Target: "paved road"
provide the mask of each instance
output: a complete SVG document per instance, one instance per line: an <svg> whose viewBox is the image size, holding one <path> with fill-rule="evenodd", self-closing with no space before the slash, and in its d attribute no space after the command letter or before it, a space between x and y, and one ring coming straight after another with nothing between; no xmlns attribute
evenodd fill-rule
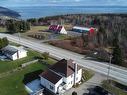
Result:
<svg viewBox="0 0 127 95"><path fill-rule="evenodd" d="M25 46L37 51L42 52L49 52L51 56L53 56L59 59L64 59L62 58L69 59L73 59L75 62L84 67L92 70L102 74L107 75L108 71L108 65L109 67L108 63L92 61L90 60L85 60L83 55L78 54L67 50L62 49L49 45L48 45L41 43L37 43L36 41L32 41L22 38L20 38L20 42L18 37L7 34L0 34L0 37L6 37L11 41L17 43L18 43ZM127 85L127 69L125 68L120 67L111 65L110 73L109 76L122 83L126 85Z"/></svg>

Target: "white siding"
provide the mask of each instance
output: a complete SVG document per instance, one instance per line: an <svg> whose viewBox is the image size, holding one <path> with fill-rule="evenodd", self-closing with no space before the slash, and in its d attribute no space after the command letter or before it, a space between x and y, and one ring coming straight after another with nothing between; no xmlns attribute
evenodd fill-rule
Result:
<svg viewBox="0 0 127 95"><path fill-rule="evenodd" d="M59 85L63 82L63 79L61 79L55 84L54 84L42 77L41 78L41 85L42 85L54 93L57 93ZM53 88L52 90L50 87L51 85Z"/></svg>
<svg viewBox="0 0 127 95"><path fill-rule="evenodd" d="M42 77L41 78L41 85L42 85L54 93L57 93L58 92L58 88L62 82L65 82L66 84L67 85L63 87L67 90L69 90L71 87L72 89L72 87L74 84L74 74L70 75L70 76L66 78L67 77L64 77L61 79L55 84L54 84ZM82 76L82 69L81 69L77 72L76 77L77 78L76 83L77 83L81 80ZM50 85L53 86L53 91L51 88L50 90Z"/></svg>
<svg viewBox="0 0 127 95"><path fill-rule="evenodd" d="M66 78L65 76L63 80L67 85L66 86L66 90L70 89L70 87L71 89L74 84L74 74L70 75L70 76ZM81 69L77 72L76 77L77 78L76 83L77 83L81 80L82 76L82 69Z"/></svg>
<svg viewBox="0 0 127 95"><path fill-rule="evenodd" d="M17 51L16 53L12 55L11 59L14 60L18 59L17 58ZM11 56L11 55L10 54L10 56Z"/></svg>
<svg viewBox="0 0 127 95"><path fill-rule="evenodd" d="M77 74L76 77L77 78L79 79L77 80L76 81L77 84L80 80L81 82L82 74L82 69L80 69Z"/></svg>
<svg viewBox="0 0 127 95"><path fill-rule="evenodd" d="M63 27L60 32L60 34L67 34L67 32L64 27Z"/></svg>
<svg viewBox="0 0 127 95"><path fill-rule="evenodd" d="M64 78L66 85L66 90L70 89L70 87L71 89L74 83L74 74L70 75L69 77L65 78Z"/></svg>
<svg viewBox="0 0 127 95"><path fill-rule="evenodd" d="M63 81L63 77L62 79L58 81L55 85L55 93L59 92L58 91L58 87L60 86L60 83L61 85Z"/></svg>
<svg viewBox="0 0 127 95"><path fill-rule="evenodd" d="M22 58L26 57L27 55L27 51L23 50L22 51L18 51L19 59Z"/></svg>

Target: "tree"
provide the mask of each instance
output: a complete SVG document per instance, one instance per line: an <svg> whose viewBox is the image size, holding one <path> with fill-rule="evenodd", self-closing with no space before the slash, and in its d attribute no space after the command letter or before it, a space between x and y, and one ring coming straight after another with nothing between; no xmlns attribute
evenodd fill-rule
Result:
<svg viewBox="0 0 127 95"><path fill-rule="evenodd" d="M5 37L4 38L0 38L0 49L1 49L7 46L9 43L8 39Z"/></svg>
<svg viewBox="0 0 127 95"><path fill-rule="evenodd" d="M22 21L8 20L7 22L7 26L6 24L8 32L10 33L14 33L21 32L22 33L23 32L27 32L25 31L30 30L30 25L27 21L23 21L22 19Z"/></svg>
<svg viewBox="0 0 127 95"><path fill-rule="evenodd" d="M6 47L9 43L8 39L5 37L3 38L2 39L3 43L3 47Z"/></svg>
<svg viewBox="0 0 127 95"><path fill-rule="evenodd" d="M101 26L100 25L99 30L97 33L98 44L102 46L104 45L104 41L105 29Z"/></svg>
<svg viewBox="0 0 127 95"><path fill-rule="evenodd" d="M113 55L112 53L113 57L113 63L119 65L121 65L123 62L123 58L122 51L118 43L118 39L115 38L113 41L113 46L114 44L113 48L114 46L113 51Z"/></svg>
<svg viewBox="0 0 127 95"><path fill-rule="evenodd" d="M0 49L4 48L3 47L3 43L1 37L0 39Z"/></svg>
<svg viewBox="0 0 127 95"><path fill-rule="evenodd" d="M49 56L49 53L48 52L44 52L42 55L42 57L46 60L48 60Z"/></svg>

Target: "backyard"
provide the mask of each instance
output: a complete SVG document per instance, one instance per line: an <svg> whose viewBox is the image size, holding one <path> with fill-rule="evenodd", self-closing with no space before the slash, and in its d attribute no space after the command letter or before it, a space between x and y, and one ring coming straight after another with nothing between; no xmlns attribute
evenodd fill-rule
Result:
<svg viewBox="0 0 127 95"><path fill-rule="evenodd" d="M9 73L7 76L0 78L0 95L28 95L27 91L26 93L25 84L23 83L28 82L33 80L31 79L37 78L40 73L41 72L45 70L46 68L47 70L47 65L42 62L38 62L34 63L30 65L15 72ZM51 58L46 59L48 60L41 59L42 55L41 57L41 54L35 51L29 50L28 55L28 57L18 60L14 61L2 62L1 60L0 65L0 73L6 73L6 72L15 68L16 68L22 64L30 61L35 59L36 58L40 58L40 61L41 60L45 62L50 65L51 65L57 62L57 61ZM38 73L36 72L41 71Z"/></svg>
<svg viewBox="0 0 127 95"><path fill-rule="evenodd" d="M6 77L0 79L0 89L1 87L0 91L0 95L28 95L28 94L25 89L24 83L23 82L24 76L25 74L39 70L45 70L46 68L46 66L41 64L32 64L22 70L20 71L14 72L16 73L11 74Z"/></svg>
<svg viewBox="0 0 127 95"><path fill-rule="evenodd" d="M9 60L11 61L0 61L0 73L6 72L16 68L20 66L21 66L21 64L27 63L27 62L35 60L38 58L41 58L42 57L41 53L39 53L30 49L28 49L27 57L13 61ZM50 60L46 60L47 62L48 63L52 63L54 60L50 58L48 59Z"/></svg>
<svg viewBox="0 0 127 95"><path fill-rule="evenodd" d="M13 61L12 60L6 61L0 61L0 73L6 72L10 70L15 69L15 68L20 66L21 64L34 60L36 56L40 56L41 55L37 52L30 50L28 50L28 56L24 58Z"/></svg>

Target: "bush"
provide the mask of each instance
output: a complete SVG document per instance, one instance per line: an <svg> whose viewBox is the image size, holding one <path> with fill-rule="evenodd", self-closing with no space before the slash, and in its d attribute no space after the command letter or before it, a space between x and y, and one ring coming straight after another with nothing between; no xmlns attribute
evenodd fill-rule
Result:
<svg viewBox="0 0 127 95"><path fill-rule="evenodd" d="M77 92L73 91L75 92L72 92L72 95L77 95Z"/></svg>
<svg viewBox="0 0 127 95"><path fill-rule="evenodd" d="M49 56L49 53L48 52L44 52L42 55L42 57L46 60L48 60Z"/></svg>

